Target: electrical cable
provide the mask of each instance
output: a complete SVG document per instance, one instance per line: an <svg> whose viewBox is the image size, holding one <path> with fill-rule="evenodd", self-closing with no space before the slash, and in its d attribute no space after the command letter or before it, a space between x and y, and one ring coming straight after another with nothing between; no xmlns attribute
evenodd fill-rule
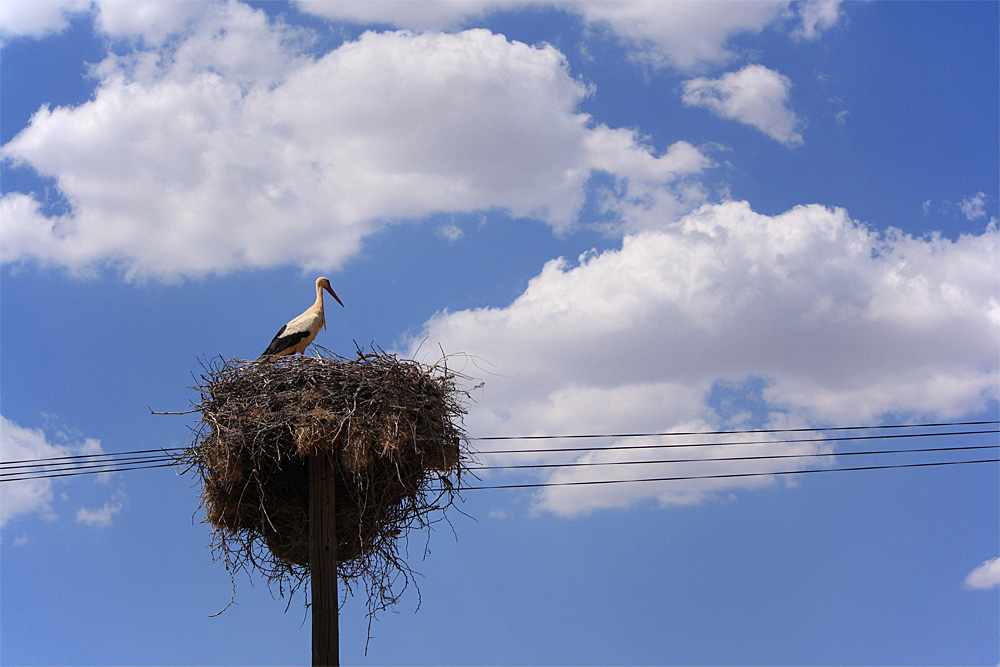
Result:
<svg viewBox="0 0 1000 667"><path fill-rule="evenodd" d="M557 439L653 437L710 435L737 435L759 433L827 432L834 431L956 427L965 426L1000 425L1000 421L986 421L947 422L920 424L899 424L875 426L818 427L812 428L764 429L674 432L606 434L546 435L501 436L478 436L466 438L470 441L524 440ZM50 461L88 459L103 456L121 456L178 451L184 451L183 447L112 453L87 454L0 462L0 467L7 467L13 464L35 464ZM802 440L761 441L766 443L775 442L793 442L828 441L875 438L929 436L938 435L977 434L1000 432L995 430L985 431L963 431L955 433L942 433L914 434L910 436L864 436ZM563 451L588 451L595 448L582 448L578 450L567 449L508 450L512 453ZM677 445L680 446L707 446L729 443L705 443L698 445ZM507 450L492 450L489 454L507 453ZM757 444L745 442L732 444Z"/></svg>
<svg viewBox="0 0 1000 667"><path fill-rule="evenodd" d="M484 436L468 438L471 440L490 441L499 440L577 439L586 438L618 438L664 436L719 435L748 434L755 433L779 433L818 432L848 430L865 430L952 427L963 426L998 425L1000 421L968 421L966 422L950 422L919 424L899 424L876 426L812 427L779 429L760 429L680 432L678 431L639 433L552 435L502 436Z"/></svg>
<svg viewBox="0 0 1000 667"><path fill-rule="evenodd" d="M44 462L68 460L91 459L99 457L122 456L127 456L143 454L162 453L173 451L182 451L186 448L162 448L164 449L142 450L138 450L118 453L112 452L66 456L22 460L4 461L0 462L0 466L9 467L17 467L12 464L36 464Z"/></svg>
<svg viewBox="0 0 1000 667"><path fill-rule="evenodd" d="M982 460L954 461L867 466L844 468L806 469L800 470L742 473L733 473L713 475L700 475L634 479L596 480L515 484L488 486L473 486L463 487L462 490L485 490L514 489L613 484L626 483L684 481L695 480L787 475L829 472L843 472L869 470L878 470L971 464L986 463L1000 463L1000 459L986 459Z"/></svg>
<svg viewBox="0 0 1000 667"><path fill-rule="evenodd" d="M630 450L717 446L771 444L822 442L833 442L863 440L896 439L924 437L974 435L1000 433L996 430L980 430L976 431L961 431L937 433L920 433L886 434L863 436L847 436L827 438L811 438L772 440L738 441L699 443L664 443L637 445L615 445L606 447L548 448L501 450L490 450L479 452L485 455L502 454L512 454L578 452L608 450ZM650 437L634 435L629 437Z"/></svg>
<svg viewBox="0 0 1000 667"><path fill-rule="evenodd" d="M715 457L659 460L580 462L479 466L469 466L469 471L586 467L601 466L618 466L749 461L803 458L816 458L895 454L934 453L991 449L1000 449L1000 445L969 445L965 446L863 451L849 451L794 454L776 454L730 457ZM14 481L104 473L177 466L177 461L172 457L149 457L133 460L123 467L117 462L96 462L89 465L79 465L75 467L7 472L0 473L0 481Z"/></svg>
<svg viewBox="0 0 1000 667"><path fill-rule="evenodd" d="M177 463L173 461L166 463L160 463L149 465L116 468L105 470L76 470L70 469L66 472L55 472L40 474L35 476L14 478L0 479L0 483L5 482L34 480L92 474L124 472L147 469L172 467L176 467Z"/></svg>
<svg viewBox="0 0 1000 667"><path fill-rule="evenodd" d="M491 450L478 453L485 455L604 451L694 447L711 447L741 445L782 444L793 444L819 442L833 442L887 439L899 439L937 436L946 437L999 433L994 430L978 430L935 433L901 434L888 434L869 436L849 436L829 438L814 438L696 443L675 443L640 445L620 445L604 447L558 448L539 448L520 450ZM158 450L138 450L130 452L95 454L45 458L41 459L0 462L0 471L23 468L53 468L80 469L120 463L148 463L158 461L166 462L174 459L167 453L174 451L181 452L184 448L169 448ZM144 455L158 452L164 455L155 457ZM76 463L82 459L86 459L84 463Z"/></svg>
<svg viewBox="0 0 1000 667"><path fill-rule="evenodd" d="M173 460L174 456L127 456L123 454L109 455L93 455L84 457L88 460L77 462L77 461L61 463L38 463L18 462L14 465L3 464L0 468L1 470L28 468L84 468L123 463L137 463L158 460L164 461Z"/></svg>
<svg viewBox="0 0 1000 667"><path fill-rule="evenodd" d="M177 459L172 456L136 458L122 461L114 460L94 461L69 465L65 464L57 465L42 465L9 471L5 468L0 469L0 481L15 481L60 476L65 476L69 474L93 474L110 473L146 467L165 467L178 465Z"/></svg>
<svg viewBox="0 0 1000 667"><path fill-rule="evenodd" d="M978 445L973 446L945 447L867 451L858 451L794 454L780 454L734 457L716 457L684 459L651 460L629 461L577 462L533 464L486 466L470 466L467 470L502 470L581 467L652 464L665 464L728 461L743 461L800 458L813 458L870 455L903 454L926 452L937 452L991 449L1000 449L1000 445Z"/></svg>
<svg viewBox="0 0 1000 667"><path fill-rule="evenodd" d="M603 447L517 449L511 450L489 450L479 453L486 454L512 454L597 451L601 450L684 447L817 442L830 442L860 440L988 434L1000 432L996 430L979 430L975 431L962 431L912 434L888 434L869 436L853 436L798 439L717 442L697 443L677 443L633 446L622 445ZM138 450L129 452L92 454L0 462L1 468L36 467L47 462L80 460L85 459L92 460L103 457L117 457L117 461L127 461L131 457L142 454L177 452L184 451L185 448L164 448L153 450ZM601 435L573 436L568 437L650 437L668 435L683 435L680 433L662 434L624 434L619 436ZM955 423L928 425L923 426L948 426L986 424L996 424L1000 422L959 422ZM691 432L692 435L751 433L762 431L726 431L724 432ZM894 428L911 427L915 425L899 425L872 428ZM520 436L518 437L554 438L559 436ZM790 429L787 431L800 431L809 429ZM470 440L482 440L486 438L470 438ZM767 432L781 432L775 429ZM826 430L839 430L834 427ZM68 462L64 465L77 465ZM844 427L845 429L858 427Z"/></svg>
<svg viewBox="0 0 1000 667"><path fill-rule="evenodd" d="M164 449L54 457L39 459L0 462L0 482L107 473L176 466L179 460L168 452L180 452L185 448ZM669 443L634 445L617 445L606 447L548 448L479 452L484 455L574 452L592 452L687 447L712 447L738 445L777 445L798 443L901 439L921 437L952 437L999 433L997 429L932 433L897 433L876 435L695 443ZM489 470L568 467L606 465L628 465L818 457L953 451L995 448L995 445L800 454L785 454L648 461L578 462L508 465L474 466L469 470ZM996 421L976 421L972 422L948 422L933 424L903 424L868 427L837 427L698 432L638 433L615 435L586 434L571 436L523 436L524 439L536 439L618 437L661 437L671 435L730 435L760 433L788 433L868 429L898 429L990 425L1000 424ZM474 438L469 440L515 439L507 436Z"/></svg>
<svg viewBox="0 0 1000 667"><path fill-rule="evenodd" d="M558 436L552 435L506 436L481 436L466 438L471 441L556 439L651 437L705 435L731 435L761 433L782 433L835 431L842 430L870 430L887 429L949 427L983 425L998 425L1000 421L970 421L968 422L948 422L925 424L905 424L874 426L860 426L774 429L761 429L717 431L604 434L582 434ZM712 446L722 444L753 444L777 442L801 442L908 437L995 433L996 429L986 431L969 431L904 435L854 436L835 438L820 438L805 440L772 440L749 442L684 444L675 446ZM163 448L148 450L137 450L128 452L88 454L0 462L1 467L15 467L14 464L38 464L42 462L54 461L88 459L105 456L124 456L182 451L186 448ZM605 448L509 450L510 453L565 451L586 451ZM508 450L490 450L489 454L508 453Z"/></svg>

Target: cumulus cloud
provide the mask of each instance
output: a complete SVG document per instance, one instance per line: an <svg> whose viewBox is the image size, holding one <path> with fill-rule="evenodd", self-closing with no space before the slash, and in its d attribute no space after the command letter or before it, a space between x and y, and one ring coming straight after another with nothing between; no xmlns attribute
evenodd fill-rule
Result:
<svg viewBox="0 0 1000 667"><path fill-rule="evenodd" d="M460 239L464 236L464 231L458 226L453 223L449 223L440 226L436 229L436 233L441 237L449 241L454 242Z"/></svg>
<svg viewBox="0 0 1000 667"><path fill-rule="evenodd" d="M997 397L997 359L1000 352L1000 269L996 260L999 234L995 227L953 241L937 237L917 238L893 230L881 234L851 219L844 210L802 205L776 217L757 214L743 201L704 206L674 224L625 236L620 249L582 256L578 262L550 261L510 306L438 313L409 346L412 354L426 335L424 348L463 352L489 363L496 375L480 373L487 383L468 420L471 433L494 434L652 432L713 429L722 421L708 399L717 384L759 378L766 417L772 426L824 423L874 423L888 413L952 418L983 409ZM664 503L696 502L715 491L770 483L768 477L684 482L551 488L537 494L537 508L571 515L652 498ZM598 479L601 474L670 476L676 465L660 467L576 468L542 476L544 480ZM715 474L745 470L745 463L687 463L682 471ZM621 452L601 451L588 455L600 460L623 456ZM523 460L553 460L543 455L525 454ZM801 453L827 453L819 447Z"/></svg>
<svg viewBox="0 0 1000 667"><path fill-rule="evenodd" d="M985 208L988 197L984 192L978 192L977 194L963 199L959 204L959 208L963 214L971 221L987 217Z"/></svg>
<svg viewBox="0 0 1000 667"><path fill-rule="evenodd" d="M114 494L109 501L100 507L92 509L81 507L76 513L76 517L77 523L81 523L89 526L95 526L99 528L108 528L116 515L120 514L125 503L125 494L120 488Z"/></svg>
<svg viewBox="0 0 1000 667"><path fill-rule="evenodd" d="M6 38L19 37L38 38L65 30L69 25L69 19L75 15L92 14L97 28L109 37L128 40L140 40L150 45L160 45L172 35L182 32L196 19L214 12L212 2L194 0L182 2L155 0L44 0L40 1L10 0L0 4L0 35Z"/></svg>
<svg viewBox="0 0 1000 667"><path fill-rule="evenodd" d="M777 20L788 3L771 1L749 2L736 1L722 2L659 2L655 0L611 2L596 1L576 2L571 5L589 24L606 27L629 45L638 59L659 66L670 66L684 71L706 64L726 63L736 55L729 46L731 38L742 33L758 33Z"/></svg>
<svg viewBox="0 0 1000 667"><path fill-rule="evenodd" d="M742 33L757 33L783 17L789 6L787 1L665 2L648 0L531 2L458 2L448 1L412 3L406 2L344 3L314 2L306 0L296 3L301 10L335 20L349 21L364 24L379 23L416 30L442 30L453 29L490 13L529 7L553 7L578 16L592 30L603 30L627 45L637 60L656 66L668 66L683 70L730 61L735 55L729 44L732 38ZM815 33L826 19L826 13L816 9L802 16Z"/></svg>
<svg viewBox="0 0 1000 667"><path fill-rule="evenodd" d="M95 0L96 24L99 30L111 37L129 40L141 39L147 44L153 46L162 44L172 35L185 31L193 21L211 14L214 10L211 2L192 0L177 2L158 0Z"/></svg>
<svg viewBox="0 0 1000 667"><path fill-rule="evenodd" d="M709 65L719 65L730 61L738 54L731 45L732 38L742 34L757 34L789 17L794 20L790 33L793 38L818 39L822 32L838 24L842 17L841 0L810 0L794 4L784 1L663 2L656 0L631 0L615 2L587 1L558 4L579 13L591 25L605 26L629 45L639 60L658 66L668 66L681 70L690 70Z"/></svg>
<svg viewBox="0 0 1000 667"><path fill-rule="evenodd" d="M798 4L798 10L801 22L792 32L793 37L810 40L818 39L822 32L836 26L842 18L841 4L843 0L807 0Z"/></svg>
<svg viewBox="0 0 1000 667"><path fill-rule="evenodd" d="M1000 556L984 562L967 576L964 583L966 588L971 589L975 589L988 590L1000 586Z"/></svg>
<svg viewBox="0 0 1000 667"><path fill-rule="evenodd" d="M701 2L692 1L620 0L614 2L591 0L548 2L456 1L344 3L301 0L296 5L303 11L330 19L366 24L382 24L417 30L446 30L456 28L494 12L531 7L553 7L579 16L592 31L604 30L627 45L636 59L644 63L686 71L731 61L737 54L731 44L734 37L743 34L756 34L773 25L791 23L790 34L793 38L813 40L842 20L841 0L810 0L793 5L786 0L731 1Z"/></svg>
<svg viewBox="0 0 1000 667"><path fill-rule="evenodd" d="M572 227L585 198L585 186L596 171L609 173L635 199L655 185L658 205L684 211L703 201L688 179L711 164L697 149L683 141L658 153L633 131L605 127L577 109L589 88L569 74L564 56L552 46L529 46L480 29L455 34L367 33L318 59L302 56L303 35L242 4L212 5L212 14L194 23L186 36L165 46L109 57L93 70L101 80L92 100L73 108L40 108L27 127L3 147L3 158L54 179L71 210L49 215L33 193L8 193L0 202L5 224L2 261L34 261L82 270L111 263L129 276L173 278L289 264L320 270L336 269L359 249L362 239L390 222L444 211L465 212L497 208L544 221L560 232Z"/></svg>
<svg viewBox="0 0 1000 667"><path fill-rule="evenodd" d="M789 32L793 38L816 39L826 30L841 22L841 0L810 0L793 5L787 0L700 2L662 2L654 0L576 1L431 0L418 3L406 1L354 2L328 2L321 0L298 0L295 4L300 11L329 19L367 25L383 25L420 31L457 29L493 13L509 10L553 7L579 16L591 29L604 29L629 46L637 60L659 66L670 66L683 71L730 61L736 54L730 43L733 38L744 33L756 34L768 27L796 19ZM111 37L142 40L151 45L161 44L171 35L187 28L191 21L213 10L210 2L165 2L154 0L48 0L44 2L13 1L0 5L0 35L38 37L65 29L69 14L95 10L98 27Z"/></svg>
<svg viewBox="0 0 1000 667"><path fill-rule="evenodd" d="M79 455L94 455L102 453L100 442L90 438L76 444L56 444L50 441L42 430L23 427L12 421L0 416L0 461L19 461ZM8 521L28 514L40 514L44 517L55 518L52 502L54 497L52 478L6 482L0 486L0 526L6 525Z"/></svg>
<svg viewBox="0 0 1000 667"><path fill-rule="evenodd" d="M352 22L364 25L381 24L416 30L445 30L460 27L472 19L479 18L489 13L536 4L524 1L505 2L501 0L435 0L416 3L409 0L394 0L375 2L329 2L325 0L296 0L295 4L301 11L334 20Z"/></svg>
<svg viewBox="0 0 1000 667"><path fill-rule="evenodd" d="M40 2L29 2L25 0L14 0L0 3L0 37L5 40L15 37L24 37L39 38L48 34L60 32L68 27L70 16L90 10L90 0L48 0Z"/></svg>
<svg viewBox="0 0 1000 667"><path fill-rule="evenodd" d="M706 108L722 118L734 120L753 126L772 138L789 146L797 145L803 142L801 131L802 123L789 106L789 92L792 82L782 74L761 65L749 65L738 71L728 73L717 79L695 78L683 83L683 101L686 105Z"/></svg>

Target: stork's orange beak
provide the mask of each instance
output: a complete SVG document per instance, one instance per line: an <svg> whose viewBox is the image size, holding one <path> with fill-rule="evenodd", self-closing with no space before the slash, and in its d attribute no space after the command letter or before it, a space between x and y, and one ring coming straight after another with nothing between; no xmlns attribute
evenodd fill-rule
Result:
<svg viewBox="0 0 1000 667"><path fill-rule="evenodd" d="M324 284L323 286L333 297L343 308L345 306L340 299L334 291L328 284Z"/></svg>

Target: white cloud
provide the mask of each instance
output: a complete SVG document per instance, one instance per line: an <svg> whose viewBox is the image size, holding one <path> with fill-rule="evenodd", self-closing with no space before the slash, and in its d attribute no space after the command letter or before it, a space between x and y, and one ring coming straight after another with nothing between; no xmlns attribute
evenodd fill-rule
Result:
<svg viewBox="0 0 1000 667"><path fill-rule="evenodd" d="M439 211L467 212L495 208L540 219L561 232L576 224L587 180L598 169L641 192L656 184L659 205L684 212L700 202L697 188L685 180L710 164L696 148L681 142L659 154L633 132L601 126L577 109L589 89L569 75L563 55L551 46L531 47L479 29L455 34L368 33L317 60L299 55L304 36L241 4L226 4L193 25L189 35L162 48L111 57L94 69L101 82L92 100L74 108L39 109L28 126L3 148L3 157L53 178L72 208L70 213L48 217L34 196L9 192L0 202L5 224L3 261L36 261L81 271L111 263L130 277L178 278L240 269L293 264L312 270L334 270L357 251L363 238L393 220L420 218Z"/></svg>
<svg viewBox="0 0 1000 667"><path fill-rule="evenodd" d="M720 419L707 401L717 382L762 378L763 396L772 424L874 423L887 414L951 418L984 409L997 395L997 359L1000 354L1000 268L996 259L1000 234L995 227L952 241L938 237L916 238L892 230L882 235L850 219L844 210L802 205L775 217L757 214L741 201L703 207L674 224L626 236L620 249L582 256L577 266L563 260L550 261L510 306L440 313L428 321L411 346L411 354L425 335L424 350L442 349L485 359L496 371L487 380L468 420L473 435L692 431L717 428ZM538 507L568 515L655 498L668 503L695 502L713 491L768 483L768 477L661 484L655 483L548 489L537 496ZM658 476L652 466L574 469L541 479L596 479L600 474ZM682 468L712 474L741 470L735 464L707 463Z"/></svg>
<svg viewBox="0 0 1000 667"><path fill-rule="evenodd" d="M807 0L798 5L798 10L801 21L800 25L791 33L793 37L810 40L818 39L821 33L837 25L843 16L841 9L842 0Z"/></svg>
<svg viewBox="0 0 1000 667"><path fill-rule="evenodd" d="M758 33L777 20L788 3L771 1L669 2L649 0L608 2L600 1L571 3L589 24L606 26L615 34L629 44L638 59L659 66L671 66L685 71L705 64L718 64L730 61L736 55L729 47L730 38L742 33Z"/></svg>
<svg viewBox="0 0 1000 667"><path fill-rule="evenodd" d="M696 78L684 82L683 102L688 105L706 108L722 118L735 120L755 127L777 141L791 146L801 144L803 140L801 133L802 122L789 107L790 80L782 74L761 65L749 65L738 71L727 73L718 79Z"/></svg>
<svg viewBox="0 0 1000 667"><path fill-rule="evenodd" d="M1000 586L1000 556L984 562L967 576L964 583L966 588L988 590Z"/></svg>
<svg viewBox="0 0 1000 667"><path fill-rule="evenodd" d="M453 242L459 240L464 236L464 231L458 226L453 223L448 223L438 227L436 231L438 235L447 240Z"/></svg>
<svg viewBox="0 0 1000 667"><path fill-rule="evenodd" d="M381 2L359 3L297 2L300 9L331 19L362 23L382 23L398 27L419 30L442 30L453 29L489 13L520 8L554 7L580 16L590 28L606 30L626 44L636 59L657 66L670 66L683 69L729 61L735 54L729 47L729 39L743 32L757 33L780 18L789 4L783 1L669 2L643 0L593 1L551 2Z"/></svg>
<svg viewBox="0 0 1000 667"><path fill-rule="evenodd" d="M174 1L152 0L96 0L96 25L99 30L112 38L132 39L141 38L148 45L161 45L172 35L183 32L195 20L215 12L214 3L196 0Z"/></svg>
<svg viewBox="0 0 1000 667"><path fill-rule="evenodd" d="M8 0L0 4L0 37L7 39L14 37L26 37L39 38L48 34L61 32L69 26L68 17L74 14L90 10L90 0L44 0L40 1L22 0Z"/></svg>
<svg viewBox="0 0 1000 667"><path fill-rule="evenodd" d="M629 46L637 60L659 66L669 66L683 70L728 62L736 55L730 44L733 37L746 33L756 34L790 16L799 19L790 34L794 38L816 39L825 30L836 25L842 19L841 0L810 0L793 6L786 0L694 2L667 2L648 0L591 1L469 0L350 2L303 0L295 3L301 11L329 19L368 25L386 25L421 31L452 30L499 11L537 8L551 6L580 16L589 27L606 29ZM143 39L147 45L158 45L189 27L192 21L216 10L216 3L194 1L168 2L153 0L48 0L39 2L15 0L0 4L0 35L38 37L67 28L67 15L95 10L97 27L112 38Z"/></svg>
<svg viewBox="0 0 1000 667"><path fill-rule="evenodd" d="M370 2L364 3L308 1L296 2L300 10L330 19L367 24L382 24L417 30L450 30L465 25L488 14L505 10L554 7L579 16L591 30L605 30L628 46L634 58L644 63L686 70L729 62L738 54L731 46L732 38L742 34L758 34L766 28L789 18L798 20L790 33L793 38L817 39L823 31L836 25L841 20L840 0L810 0L793 6L786 0L721 0L712 2L645 0L514 1L510 2L493 1Z"/></svg>
<svg viewBox="0 0 1000 667"><path fill-rule="evenodd" d="M977 194L964 199L959 203L959 207L962 213L971 221L986 217L986 213L985 206L989 197L983 192L978 192Z"/></svg>
<svg viewBox="0 0 1000 667"><path fill-rule="evenodd" d="M310 60L300 53L311 44L314 34L281 22L271 22L265 13L236 2L225 4L206 2L168 2L156 1L134 3L130 0L102 0L97 18L97 24L112 36L133 42L132 48L118 57L110 56L93 69L93 74L105 82L122 83L119 78L145 90L169 82L184 84L211 75L217 75L219 82L227 86L236 86L245 94L255 87L264 88L278 84L287 73Z"/></svg>
<svg viewBox="0 0 1000 667"><path fill-rule="evenodd" d="M0 416L0 458L4 461L15 461L30 460L69 455L66 448L48 443L42 430L24 428ZM0 486L1 501L0 506L0 526L6 525L9 520L18 516L31 513L51 513L53 493L51 480L28 480L30 481L7 482Z"/></svg>
<svg viewBox="0 0 1000 667"><path fill-rule="evenodd" d="M111 525L114 516L120 513L123 505L119 502L109 502L104 504L101 508L94 509L80 508L77 513L76 520L87 525L101 527L107 527Z"/></svg>
<svg viewBox="0 0 1000 667"><path fill-rule="evenodd" d="M330 2L326 0L297 0L295 3L301 11L334 20L353 22L364 25L373 24L382 24L421 31L455 29L473 19L481 17L489 13L511 8L525 7L534 3L521 1L507 2L492 0L436 0L417 2L410 0L390 0L375 2Z"/></svg>
<svg viewBox="0 0 1000 667"><path fill-rule="evenodd" d="M134 40L139 39L150 45L162 45L170 36L183 32L194 19L213 13L217 3L200 0L176 1L150 0L7 0L0 4L0 34L6 38L17 37L38 38L65 30L69 25L69 20L73 15L93 14L97 29L111 38Z"/></svg>
<svg viewBox="0 0 1000 667"><path fill-rule="evenodd" d="M93 455L101 453L100 441L90 438L71 445L57 445L49 441L42 430L22 427L0 415L0 461L31 461L40 459L79 455ZM53 507L53 479L11 480L0 485L0 526L6 525L8 521L25 515L37 513L49 518L54 518Z"/></svg>

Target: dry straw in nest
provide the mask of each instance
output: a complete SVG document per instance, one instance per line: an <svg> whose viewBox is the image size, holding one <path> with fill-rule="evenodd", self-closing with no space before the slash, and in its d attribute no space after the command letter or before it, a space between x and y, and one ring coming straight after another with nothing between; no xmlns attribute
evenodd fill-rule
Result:
<svg viewBox="0 0 1000 667"><path fill-rule="evenodd" d="M414 574L400 554L398 537L415 528L430 528L456 500L469 455L461 421L468 395L458 384L460 377L441 364L431 367L382 353L363 355L352 361L333 356L266 359L255 361L217 360L205 365L200 385L201 402L194 408L203 415L184 458L200 472L203 483L202 500L209 524L214 528L213 554L223 557L230 571L255 569L294 592L309 574L309 456L328 456L336 471L336 516L338 547L338 575L349 591L357 580L365 584L371 614L393 605Z"/></svg>

